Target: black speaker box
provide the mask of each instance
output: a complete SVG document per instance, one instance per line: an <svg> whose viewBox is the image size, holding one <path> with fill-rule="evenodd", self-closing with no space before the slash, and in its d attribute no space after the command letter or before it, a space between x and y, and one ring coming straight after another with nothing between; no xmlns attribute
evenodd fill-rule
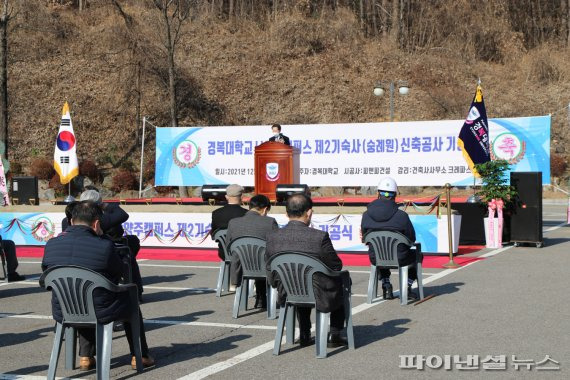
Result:
<svg viewBox="0 0 570 380"><path fill-rule="evenodd" d="M18 177L14 177L12 180L12 189L11 193L12 203L17 204L24 204L39 205L38 188L38 178L30 176L22 176Z"/></svg>
<svg viewBox="0 0 570 380"><path fill-rule="evenodd" d="M277 202L284 202L290 195L298 193L302 193L310 197L310 190L307 184L280 184L276 186L276 198Z"/></svg>
<svg viewBox="0 0 570 380"><path fill-rule="evenodd" d="M229 185L203 185L201 192L203 201L208 201L212 200L218 203L222 203L227 201L225 197L226 193L226 189Z"/></svg>
<svg viewBox="0 0 570 380"><path fill-rule="evenodd" d="M543 243L542 193L542 172L511 172L511 184L516 190L518 194L515 200L515 205L513 213L511 217L511 241L518 245L518 243L534 243L538 247L542 247Z"/></svg>

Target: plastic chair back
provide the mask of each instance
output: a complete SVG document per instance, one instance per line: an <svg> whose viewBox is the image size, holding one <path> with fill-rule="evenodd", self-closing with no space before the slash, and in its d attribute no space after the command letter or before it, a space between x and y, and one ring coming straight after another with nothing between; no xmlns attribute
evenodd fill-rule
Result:
<svg viewBox="0 0 570 380"><path fill-rule="evenodd" d="M255 237L245 236L247 237L242 237L235 240L230 244L229 251L231 251L231 255L237 255L241 264L244 278L266 278L266 271L265 254L266 244L265 240Z"/></svg>
<svg viewBox="0 0 570 380"><path fill-rule="evenodd" d="M65 323L76 324L96 324L97 322L93 300L93 291L97 288L102 288L112 292L118 292L125 291L125 289L116 285L102 275L98 273L88 269L76 266L55 266L45 271L40 279L40 284L55 294L59 302Z"/></svg>
<svg viewBox="0 0 570 380"><path fill-rule="evenodd" d="M332 277L338 277L343 272L333 271L318 260L311 256L300 252L283 252L272 257L270 261L270 270L278 273L281 282L287 295L287 303L300 304L316 304L312 280L315 273L320 273Z"/></svg>
<svg viewBox="0 0 570 380"><path fill-rule="evenodd" d="M397 232L389 231L371 231L364 236L364 243L371 247L376 259L376 266L380 266L386 268L399 268L398 257L398 247L401 243L409 247L413 247L414 245L407 237Z"/></svg>
<svg viewBox="0 0 570 380"><path fill-rule="evenodd" d="M227 233L227 229L219 229L214 232L214 233L213 237L216 242L221 245L224 252L225 261L227 262L231 261L231 254L228 249L228 244L226 237Z"/></svg>

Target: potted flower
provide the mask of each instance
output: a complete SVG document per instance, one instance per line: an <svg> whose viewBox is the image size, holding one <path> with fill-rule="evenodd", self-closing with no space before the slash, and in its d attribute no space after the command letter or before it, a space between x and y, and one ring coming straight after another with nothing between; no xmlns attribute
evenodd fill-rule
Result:
<svg viewBox="0 0 570 380"><path fill-rule="evenodd" d="M503 214L503 209L511 205L516 195L516 189L507 183L508 179L506 175L510 165L507 160L494 160L475 165L475 168L481 177L482 183L481 190L477 193L488 208L488 217L484 219L486 242L487 248L498 248L502 246L502 234L504 221Z"/></svg>

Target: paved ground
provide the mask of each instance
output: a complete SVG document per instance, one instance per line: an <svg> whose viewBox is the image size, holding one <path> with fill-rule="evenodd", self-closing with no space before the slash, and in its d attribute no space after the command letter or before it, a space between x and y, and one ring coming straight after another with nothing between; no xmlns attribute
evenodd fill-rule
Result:
<svg viewBox="0 0 570 380"><path fill-rule="evenodd" d="M218 266L207 263L144 261L140 263L145 281L143 314L146 319L147 337L158 366L137 377L148 379L197 379L209 376L213 379L310 378L318 379L335 378L444 378L457 379L478 377L507 378L569 378L570 352L570 305L567 301L570 227L560 225L567 219L564 205L544 205L545 248L507 246L498 250L484 250L477 254L487 257L458 270L425 269L425 292L436 296L420 305L401 307L397 300L366 304L367 268L350 268L353 281L353 310L357 350L330 349L328 359L315 359L315 347L284 346L281 356L276 357L271 354L277 321L267 320L264 313L254 311L236 320L230 317L233 295L216 298L211 288L215 285ZM46 374L53 337L53 325L49 303L50 295L39 288L35 280L40 274L39 259L21 259L20 271L31 279L23 283L0 284L0 378L43 378ZM126 340L121 333L116 333L113 345L112 377L124 379L137 375L130 368ZM431 368L424 364L424 369L401 369L402 355L423 355L431 367L437 367L439 359L450 362L451 370ZM482 362L487 356L506 356L506 370L487 370ZM460 355L459 360L466 361L469 355L478 355L476 370L460 370L453 355ZM94 378L95 372L65 371L61 357L58 376ZM535 364L547 356L559 363L546 363L541 367L559 367L559 370L538 370ZM513 355L519 360L532 360L530 371L524 365L515 370Z"/></svg>

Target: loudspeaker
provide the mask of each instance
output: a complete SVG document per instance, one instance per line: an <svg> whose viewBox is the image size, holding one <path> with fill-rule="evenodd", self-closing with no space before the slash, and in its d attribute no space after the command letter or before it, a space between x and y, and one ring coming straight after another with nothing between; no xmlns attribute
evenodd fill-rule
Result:
<svg viewBox="0 0 570 380"><path fill-rule="evenodd" d="M276 198L277 202L284 202L290 195L298 193L302 193L308 196L311 194L308 185L304 184L280 184L276 186Z"/></svg>
<svg viewBox="0 0 570 380"><path fill-rule="evenodd" d="M29 176L23 176L19 177L14 177L12 180L12 189L11 194L12 200L14 204L24 204L39 205L38 188L38 178Z"/></svg>
<svg viewBox="0 0 570 380"><path fill-rule="evenodd" d="M226 202L227 201L225 197L226 193L226 189L229 185L203 185L202 188L201 193L203 201L208 201L212 200L218 203Z"/></svg>
<svg viewBox="0 0 570 380"><path fill-rule="evenodd" d="M511 241L518 245L518 243L535 243L537 247L542 247L543 241L542 195L542 172L511 172L510 180L518 194L515 200L515 206L513 214L511 217Z"/></svg>

